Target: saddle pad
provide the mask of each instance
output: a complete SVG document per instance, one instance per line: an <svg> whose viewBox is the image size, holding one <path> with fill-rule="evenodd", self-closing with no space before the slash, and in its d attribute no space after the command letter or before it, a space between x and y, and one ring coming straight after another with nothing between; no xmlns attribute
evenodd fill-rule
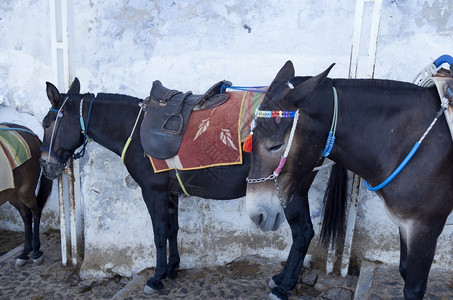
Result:
<svg viewBox="0 0 453 300"><path fill-rule="evenodd" d="M436 86L441 99L443 98L444 94L443 88L447 80L452 80L452 79L448 77L433 77L433 80ZM444 112L447 123L449 127L452 139L453 141L453 108L450 104L449 106Z"/></svg>
<svg viewBox="0 0 453 300"><path fill-rule="evenodd" d="M25 141L20 134L14 131L10 131L2 130L2 128L9 128L6 126L0 125L0 169L2 170L0 173L0 191L11 188L14 188L14 180L12 171L16 168L21 165L31 157L31 153L28 145Z"/></svg>
<svg viewBox="0 0 453 300"><path fill-rule="evenodd" d="M251 123L255 116L255 112L256 108L260 105L264 98L265 93L261 92L251 92L247 91L244 97L242 106L241 119L241 144L246 139L250 132L250 127Z"/></svg>
<svg viewBox="0 0 453 300"><path fill-rule="evenodd" d="M191 170L217 166L242 164L242 154L241 139L242 131L246 132L245 137L249 134L250 123L256 106L260 104L265 93L255 93L240 91L228 92L229 96L229 100L223 104L212 109L207 110L193 111L189 119L185 134L178 152L174 157L164 160L149 157L155 173L166 171L173 169L184 170ZM260 102L257 104L252 104L257 98Z"/></svg>

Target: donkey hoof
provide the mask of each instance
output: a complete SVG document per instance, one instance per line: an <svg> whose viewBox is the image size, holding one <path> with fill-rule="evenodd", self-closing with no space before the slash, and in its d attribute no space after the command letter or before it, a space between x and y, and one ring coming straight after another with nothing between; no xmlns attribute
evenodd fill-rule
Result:
<svg viewBox="0 0 453 300"><path fill-rule="evenodd" d="M273 279L269 279L271 280L268 282L268 287L271 289L275 288L276 286L277 288L277 285Z"/></svg>
<svg viewBox="0 0 453 300"><path fill-rule="evenodd" d="M28 263L28 259L25 259L17 258L15 264L16 267L22 267Z"/></svg>
<svg viewBox="0 0 453 300"><path fill-rule="evenodd" d="M269 293L266 299L267 300L281 300L281 298L280 298L274 294L273 293Z"/></svg>
<svg viewBox="0 0 453 300"><path fill-rule="evenodd" d="M34 265L38 265L42 264L43 260L43 255L39 256L41 257L35 259L34 257L33 262Z"/></svg>
<svg viewBox="0 0 453 300"><path fill-rule="evenodd" d="M145 285L144 292L144 293L149 295L157 293L159 290L153 288L148 285Z"/></svg>

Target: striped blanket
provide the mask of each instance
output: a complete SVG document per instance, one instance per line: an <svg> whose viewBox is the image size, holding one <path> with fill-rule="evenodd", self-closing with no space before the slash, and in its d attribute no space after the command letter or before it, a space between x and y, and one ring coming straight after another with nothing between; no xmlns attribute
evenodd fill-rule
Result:
<svg viewBox="0 0 453 300"><path fill-rule="evenodd" d="M265 93L238 91L234 92L229 92L230 97L228 101L221 105L212 109L208 110L193 111L189 119L178 153L173 157L165 160L161 160L149 157L155 173L166 171L173 169L184 170L190 170L218 166L233 165L242 163L242 152L241 143L248 136L255 109L262 101Z"/></svg>
<svg viewBox="0 0 453 300"><path fill-rule="evenodd" d="M31 158L31 154L30 149L28 145L24 139L20 135L20 134L14 131L4 130L3 129L8 127L4 125L0 125L0 169L2 170L0 173L0 191L11 188L14 188L14 180L12 171L16 168L21 165L26 161Z"/></svg>

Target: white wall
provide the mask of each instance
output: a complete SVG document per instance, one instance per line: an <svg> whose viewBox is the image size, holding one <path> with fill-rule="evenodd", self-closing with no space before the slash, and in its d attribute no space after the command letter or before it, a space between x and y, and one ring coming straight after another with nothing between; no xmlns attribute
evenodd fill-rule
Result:
<svg viewBox="0 0 453 300"><path fill-rule="evenodd" d="M284 0L248 1L231 0L215 1L150 1L140 0L124 2L103 0L93 1L74 0L75 30L75 74L80 79L83 92L103 92L120 93L146 98L154 80L159 79L168 87L201 93L218 80L227 79L238 85L268 85L287 59L294 61L297 75L316 75L333 62L337 63L331 73L331 77L347 77L352 38L355 1ZM85 275L105 276L111 273L128 275L155 264L151 223L139 191L116 156L92 142L88 147L88 153L81 161L82 199L86 207L85 258L82 270ZM11 114L11 110L30 115L37 121L42 120L49 106L45 92L45 82L54 79L51 69L49 2L42 1L4 1L0 7L0 113L0 117ZM245 213L243 199L226 202L189 198L181 200L180 213L182 267L222 264L242 255L257 254L285 259L291 242L288 225L273 233L263 233L255 229ZM453 3L449 0L385 0L383 6L381 26L377 50L376 77L411 81L421 69L440 55L453 53ZM396 228L385 215L381 201L373 194L362 189L353 254L359 259L366 258L395 263L398 258L398 243ZM310 193L313 222L318 229L320 209L318 200L324 188L327 171L319 177ZM448 237L452 230L448 228L441 238L436 259L438 265L451 267L452 243ZM57 228L57 202L55 193L44 213L44 226ZM0 209L2 227L18 228L17 221L8 216L13 211L6 205ZM362 49L361 56L367 55L366 49ZM359 75L364 76L364 70L359 68ZM106 167L110 172L98 172ZM368 17L371 8L367 5Z"/></svg>

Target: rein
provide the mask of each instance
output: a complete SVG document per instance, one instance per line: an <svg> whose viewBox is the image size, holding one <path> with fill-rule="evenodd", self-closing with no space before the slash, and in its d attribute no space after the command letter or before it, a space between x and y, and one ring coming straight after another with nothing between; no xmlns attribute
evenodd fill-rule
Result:
<svg viewBox="0 0 453 300"><path fill-rule="evenodd" d="M66 96L63 101L63 103L58 110L51 107L49 110L57 113L52 131L51 139L49 144L49 148L45 148L43 147L42 146L41 151L49 151L50 155L47 156L46 163L47 165L51 165L50 159L52 155L58 162L63 165L65 164L67 160L57 155L53 150L53 145L54 139L57 129L60 125L61 118L63 117L63 108L70 96Z"/></svg>

